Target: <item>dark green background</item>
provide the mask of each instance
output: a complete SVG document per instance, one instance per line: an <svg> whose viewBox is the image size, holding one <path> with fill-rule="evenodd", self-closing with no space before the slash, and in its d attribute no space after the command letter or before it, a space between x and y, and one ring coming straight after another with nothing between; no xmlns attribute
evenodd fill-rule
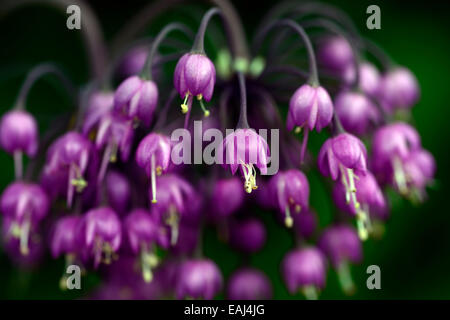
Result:
<svg viewBox="0 0 450 320"><path fill-rule="evenodd" d="M450 299L450 219L448 204L450 191L447 181L450 176L448 140L450 136L449 113L450 92L448 79L450 75L448 18L450 11L444 1L332 1L351 15L361 32L382 45L396 61L410 68L418 78L422 92L422 98L413 111L416 126L422 137L423 146L431 151L437 160L438 167L436 188L429 190L429 200L417 208L405 201L397 199L383 239L378 241L371 240L364 244L364 260L362 264L353 268L354 279L359 289L353 298L364 299ZM12 105L27 71L34 65L43 61L54 61L60 63L76 83L81 84L87 80L88 70L82 42L78 32L68 31L65 27L65 16L53 9L39 6L34 6L17 11L0 21L0 114L6 112ZM28 272L17 270L9 261L4 253L0 251L0 298L76 298L81 292L61 293L58 288L58 282L63 266L62 261L48 260L38 271ZM293 243L285 229L277 225L268 213L260 213L268 227L268 243L264 250L251 258L252 263L265 271L272 280L276 298L290 298L279 276L279 262ZM47 128L51 119L62 110L70 108L69 100L53 78L38 83L29 97L28 109L37 117L42 131ZM101 21L107 39L111 39L124 23L147 2L143 1L112 2L94 1L93 6ZM218 242L212 231L205 234L205 254L218 262L225 276L229 275L239 263L239 257L224 244ZM277 1L236 1L237 8L244 19L247 32L250 36L263 14ZM324 198L330 198L326 193L318 191L311 195L311 204L320 212L320 223L323 227L329 222L332 208ZM369 4L379 4L382 15L382 29L371 31L365 28L366 15L365 10ZM365 285L367 276L365 270L371 264L379 265L382 273L382 290L369 291ZM0 155L0 187L1 191L13 178L12 159L1 150ZM322 294L322 298L346 298L341 292L334 272L328 272L327 287ZM180 12L165 15L148 29L148 34L154 34L165 22L183 19ZM83 280L84 289L91 287L99 281L94 274ZM309 177L313 186L319 184L316 178Z"/></svg>

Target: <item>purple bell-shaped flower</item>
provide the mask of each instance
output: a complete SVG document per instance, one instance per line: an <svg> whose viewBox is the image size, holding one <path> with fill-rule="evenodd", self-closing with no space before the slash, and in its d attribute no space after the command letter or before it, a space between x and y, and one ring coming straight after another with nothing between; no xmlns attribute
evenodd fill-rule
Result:
<svg viewBox="0 0 450 320"><path fill-rule="evenodd" d="M107 173L106 178L106 191L109 205L120 215L122 215L126 213L129 207L131 200L131 189L130 182L127 177L123 174L112 170Z"/></svg>
<svg viewBox="0 0 450 320"><path fill-rule="evenodd" d="M304 129L304 138L301 150L301 161L303 161L308 139L309 131L315 129L318 133L325 127L329 125L332 119L333 113L333 103L327 91L322 86L315 87L308 84L303 84L293 95L290 100L287 121L287 129L291 130L295 128L295 132L299 133L303 127Z"/></svg>
<svg viewBox="0 0 450 320"><path fill-rule="evenodd" d="M215 184L213 190L211 198L211 214L216 218L224 218L229 216L237 211L242 205L244 201L244 191L242 188L242 184L239 178L235 177L230 177L232 178L218 180Z"/></svg>
<svg viewBox="0 0 450 320"><path fill-rule="evenodd" d="M339 94L335 100L335 110L345 130L356 135L363 135L368 133L381 120L381 116L377 108L371 100L363 94L357 92L347 91Z"/></svg>
<svg viewBox="0 0 450 320"><path fill-rule="evenodd" d="M251 217L234 221L230 226L230 242L231 246L247 254L254 253L260 251L264 246L266 242L267 236L266 229L263 222L256 218Z"/></svg>
<svg viewBox="0 0 450 320"><path fill-rule="evenodd" d="M152 203L157 203L156 194L156 176L159 176L168 169L170 163L171 147L170 139L163 135L155 133L150 133L140 142L136 152L136 161L139 166L145 169L146 173L151 179L151 198Z"/></svg>
<svg viewBox="0 0 450 320"><path fill-rule="evenodd" d="M266 174L267 172L268 157L270 156L270 152L266 140L251 129L238 129L227 135L223 143L222 149L217 153L223 155L223 163L226 168L229 164L231 171L234 175L239 167L245 180L244 187L247 193L251 193L253 189L257 189L256 180L256 171L255 167L259 168L262 174Z"/></svg>
<svg viewBox="0 0 450 320"><path fill-rule="evenodd" d="M296 249L288 253L284 258L281 265L282 274L286 285L290 293L294 294L300 290L304 294L307 299L314 300L318 299L318 291L325 287L327 268L326 260L321 251L313 247L309 247L301 249Z"/></svg>
<svg viewBox="0 0 450 320"><path fill-rule="evenodd" d="M176 244L178 239L180 219L185 215L189 215L194 213L191 207L197 201L197 195L192 185L182 178L174 174L170 174L159 177L158 180L159 190L157 203L152 203L151 212L157 222L170 228L170 242L172 246Z"/></svg>
<svg viewBox="0 0 450 320"><path fill-rule="evenodd" d="M181 109L183 113L187 113L191 109L193 97L197 98L206 117L209 116L209 111L204 108L203 99L207 101L207 102L211 100L216 79L216 73L214 65L208 57L204 54L190 52L192 53L187 53L181 57L176 66L174 74L174 84L175 88L184 100Z"/></svg>
<svg viewBox="0 0 450 320"><path fill-rule="evenodd" d="M120 220L115 212L111 208L105 207L98 208L89 210L83 217L79 225L77 232L79 243L85 254L86 258L93 257L94 261L94 267L97 268L100 263L110 264L116 253L120 248L122 237L122 228Z"/></svg>
<svg viewBox="0 0 450 320"><path fill-rule="evenodd" d="M223 279L220 271L217 266L213 261L205 259L199 259L195 260L188 260L184 262L179 271L179 275L177 280L175 292L177 299L183 299L187 298L211 300L221 291L223 284Z"/></svg>
<svg viewBox="0 0 450 320"><path fill-rule="evenodd" d="M398 109L409 109L417 102L420 96L420 90L417 79L411 71L403 67L398 67L389 71L385 74L383 76L378 89L378 96L382 104L386 111L392 112Z"/></svg>
<svg viewBox="0 0 450 320"><path fill-rule="evenodd" d="M324 231L319 241L319 248L327 255L336 271L337 271L340 283L343 289L346 294L352 294L355 289L351 276L349 265L351 263L359 263L362 259L362 245L357 233L353 228L345 225L330 226Z"/></svg>
<svg viewBox="0 0 450 320"><path fill-rule="evenodd" d="M88 135L91 131L93 129L99 125L101 119L112 111L113 107L114 99L114 93L109 91L96 91L90 95L89 99L87 103L87 108L85 113L83 122L82 131L84 135Z"/></svg>
<svg viewBox="0 0 450 320"><path fill-rule="evenodd" d="M67 188L67 203L69 207L71 206L75 187L79 193L87 186L87 182L83 176L88 166L88 162L90 161L90 155L92 152L92 144L83 136L76 132L68 132L53 143L47 153L46 170L48 174L58 174L68 173Z"/></svg>
<svg viewBox="0 0 450 320"><path fill-rule="evenodd" d="M234 272L230 277L228 281L227 292L227 298L231 300L269 300L272 296L272 286L267 276L260 270L252 268L243 268Z"/></svg>
<svg viewBox="0 0 450 320"><path fill-rule="evenodd" d="M145 126L149 126L153 117L154 112L156 108L158 100L158 89L155 83L151 80L145 80L138 76L131 76L123 81L116 90L114 97L114 110L117 112L121 112L129 117L129 119L134 119L144 123Z"/></svg>
<svg viewBox="0 0 450 320"><path fill-rule="evenodd" d="M291 213L300 214L301 210L309 207L309 184L307 178L301 171L295 169L291 169L284 172L280 172L273 177L270 182L270 189L272 193L273 200L278 210L284 216L284 222L287 227L292 227L294 222Z"/></svg>
<svg viewBox="0 0 450 320"><path fill-rule="evenodd" d="M29 252L29 239L31 229L41 221L47 215L49 208L49 201L46 194L39 185L20 182L14 182L5 189L0 200L1 211L5 217L8 217L10 222L10 228L8 234L20 240L20 251L22 255L27 255Z"/></svg>
<svg viewBox="0 0 450 320"><path fill-rule="evenodd" d="M341 183L335 184L333 191L333 198L338 208L357 217L358 234L362 240L366 240L371 229L371 223L370 219L371 215L381 216L386 215L388 210L387 203L382 191L373 175L368 171L365 176L360 176L355 182L356 194L356 198L349 198L346 193L345 186ZM352 202L357 200L357 203Z"/></svg>
<svg viewBox="0 0 450 320"><path fill-rule="evenodd" d="M106 171L109 162L117 162L117 154L120 150L121 161L125 162L128 160L130 153L134 135L134 130L132 121L120 115L112 113L108 113L101 119L99 124L95 142L97 149L101 149L104 148L103 158L98 176L98 182L102 181Z"/></svg>
<svg viewBox="0 0 450 320"><path fill-rule="evenodd" d="M131 250L135 255L139 255L142 275L145 282L151 282L153 278L153 274L152 269L158 265L159 260L155 252L155 245L159 243L162 237L161 231L159 226L149 212L143 209L134 209L125 219L123 225L125 237L127 240Z"/></svg>

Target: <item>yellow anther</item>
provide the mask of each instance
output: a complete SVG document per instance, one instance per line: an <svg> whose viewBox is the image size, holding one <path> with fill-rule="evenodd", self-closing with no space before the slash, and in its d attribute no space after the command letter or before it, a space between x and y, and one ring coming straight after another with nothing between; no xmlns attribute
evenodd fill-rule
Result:
<svg viewBox="0 0 450 320"><path fill-rule="evenodd" d="M186 114L188 111L188 107L187 105L183 103L182 105L181 103L181 110L183 114Z"/></svg>
<svg viewBox="0 0 450 320"><path fill-rule="evenodd" d="M211 116L210 115L210 111L209 110L205 110L204 112L204 116L207 117Z"/></svg>
<svg viewBox="0 0 450 320"><path fill-rule="evenodd" d="M156 169L156 173L159 177L162 173L162 167L161 166L157 166Z"/></svg>
<svg viewBox="0 0 450 320"><path fill-rule="evenodd" d="M198 100L202 100L203 97L202 94L199 94L196 96Z"/></svg>
<svg viewBox="0 0 450 320"><path fill-rule="evenodd" d="M296 128L295 126L294 133L299 134L301 132L302 128L302 127L297 126Z"/></svg>
<svg viewBox="0 0 450 320"><path fill-rule="evenodd" d="M152 199L151 201L153 204L157 203L157 200L156 199Z"/></svg>
<svg viewBox="0 0 450 320"><path fill-rule="evenodd" d="M296 206L295 204L295 211L296 213L300 213L302 208L301 205L297 204Z"/></svg>
<svg viewBox="0 0 450 320"><path fill-rule="evenodd" d="M293 221L292 217L288 216L289 217L285 217L285 222L284 220L286 227L291 228L293 225Z"/></svg>

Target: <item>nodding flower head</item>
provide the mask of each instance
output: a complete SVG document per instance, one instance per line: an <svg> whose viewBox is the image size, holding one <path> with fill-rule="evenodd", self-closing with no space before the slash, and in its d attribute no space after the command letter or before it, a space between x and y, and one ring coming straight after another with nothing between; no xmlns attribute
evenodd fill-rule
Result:
<svg viewBox="0 0 450 320"><path fill-rule="evenodd" d="M313 247L308 247L301 249L296 249L288 253L284 258L281 265L282 274L286 285L290 293L293 294L300 291L305 295L307 299L318 299L318 291L324 288L326 280L327 265L326 260L321 251Z"/></svg>
<svg viewBox="0 0 450 320"><path fill-rule="evenodd" d="M213 261L206 259L198 259L194 260L188 260L184 262L180 268L175 290L176 299L183 299L187 298L211 300L222 290L223 282L221 272Z"/></svg>
<svg viewBox="0 0 450 320"><path fill-rule="evenodd" d="M94 267L97 267L102 262L106 264L110 264L116 253L119 249L121 244L122 234L121 223L116 213L111 208L105 207L89 210L83 217L80 223L77 231L79 243L87 258L93 257L94 261Z"/></svg>
<svg viewBox="0 0 450 320"><path fill-rule="evenodd" d="M29 184L22 182L14 182L5 189L0 200L1 211L5 217L9 218L11 223L10 234L15 238L20 239L20 250L23 255L27 255L29 252L29 241L30 231L33 225L35 225L47 215L49 208L49 201L46 194L39 185Z"/></svg>
<svg viewBox="0 0 450 320"><path fill-rule="evenodd" d="M152 204L151 209L152 214L161 225L164 225L170 228L171 242L170 240L171 245L175 245L178 241L179 227L180 220L183 216L193 213L190 207L197 199L197 195L192 185L182 178L174 174L168 174L158 178L159 193L158 194L158 202Z"/></svg>
<svg viewBox="0 0 450 320"><path fill-rule="evenodd" d="M351 68L353 63L354 57L352 49L350 44L344 37L340 36L331 36L325 38L320 41L317 55L318 63L322 66L327 69L331 72L339 75L343 75L348 68Z"/></svg>
<svg viewBox="0 0 450 320"><path fill-rule="evenodd" d="M368 133L381 120L381 116L377 108L368 97L361 93L355 92L347 91L339 94L335 100L335 110L345 130L356 135L363 135Z"/></svg>
<svg viewBox="0 0 450 320"><path fill-rule="evenodd" d="M348 294L352 294L355 288L351 276L349 268L349 263L359 263L362 259L362 245L357 233L353 228L345 225L330 226L324 231L319 241L319 247L328 257L331 263L338 273L340 283L344 291Z"/></svg>
<svg viewBox="0 0 450 320"><path fill-rule="evenodd" d="M92 144L83 136L76 132L68 132L54 142L48 150L46 166L47 173L59 174L63 172L68 172L68 179L67 202L69 207L71 206L74 192L74 188L76 188L78 192L82 192L87 185L87 181L83 177L88 165L92 151Z"/></svg>
<svg viewBox="0 0 450 320"><path fill-rule="evenodd" d="M242 268L233 273L230 277L228 282L227 293L227 298L231 300L266 300L271 299L272 295L272 287L270 281L265 274L261 271L257 269L251 268Z"/></svg>
<svg viewBox="0 0 450 320"><path fill-rule="evenodd" d="M420 188L424 188L426 184L430 182L434 176L436 169L436 163L434 158L431 153L426 150L422 149L414 152L409 156L405 163L405 169L408 180L413 186Z"/></svg>
<svg viewBox="0 0 450 320"><path fill-rule="evenodd" d="M372 97L376 96L378 92L381 80L381 76L377 68L373 64L366 62L360 64L359 75L359 86L364 93Z"/></svg>
<svg viewBox="0 0 450 320"><path fill-rule="evenodd" d="M318 161L319 170L325 177L330 175L333 180L337 180L339 176L346 190L346 198L351 198L354 204L359 204L356 200L356 193L355 180L361 175L365 175L367 171L367 165L366 161L367 153L365 146L357 137L347 133L342 133L325 141L319 152Z"/></svg>
<svg viewBox="0 0 450 320"><path fill-rule="evenodd" d="M38 147L38 131L36 122L32 115L25 111L21 110L13 110L2 116L0 123L0 143L2 148L8 153L13 154L16 152L23 152L31 157L36 154Z"/></svg>
<svg viewBox="0 0 450 320"><path fill-rule="evenodd" d="M350 213L357 217L358 234L362 240L366 240L371 229L370 217L374 215L378 217L387 215L388 208L387 203L382 191L373 175L368 171L365 176L361 176L355 181L356 197L350 198L346 192L345 186L341 183L335 184L333 191L333 198L338 208L343 211Z"/></svg>
<svg viewBox="0 0 450 320"><path fill-rule="evenodd" d="M267 236L266 230L264 225L259 219L255 218L246 218L241 220L237 220L230 224L230 244L235 248L245 253L254 253L260 251L264 246L266 242Z"/></svg>
<svg viewBox="0 0 450 320"><path fill-rule="evenodd" d="M147 174L151 179L152 204L157 202L156 195L156 175L160 176L164 172L167 170L170 162L171 148L170 139L162 134L150 133L140 142L136 152L136 162L140 167L144 168Z"/></svg>
<svg viewBox="0 0 450 320"><path fill-rule="evenodd" d="M131 119L137 120L148 126L150 125L158 100L158 89L156 85L153 81L143 79L138 76L131 76L122 82L117 89L114 96L114 110L125 114Z"/></svg>
<svg viewBox="0 0 450 320"><path fill-rule="evenodd" d="M239 178L235 177L230 177L232 178L218 180L214 185L211 200L211 215L217 218L224 218L236 212L242 205L244 201L244 191L242 188L242 184Z"/></svg>
<svg viewBox="0 0 450 320"><path fill-rule="evenodd" d="M333 103L327 91L322 86L315 87L308 84L303 84L293 95L290 100L287 121L287 126L288 130L292 130L295 127L298 132L305 126L305 130L311 131L315 128L318 133L325 127L328 126L331 121L333 113Z"/></svg>
<svg viewBox="0 0 450 320"><path fill-rule="evenodd" d="M405 123L397 122L380 128L376 131L373 137L372 150L372 167L375 174L382 183L392 183L399 189L400 193L405 195L409 192L406 179L404 164L412 153L421 149L421 145L420 136L414 128Z"/></svg>
<svg viewBox="0 0 450 320"><path fill-rule="evenodd" d="M18 226L17 221L6 215L2 221L2 227L1 225L3 239L2 244L2 249L14 263L23 268L29 269L35 267L39 267L39 264L42 260L45 254L45 244L39 231L39 225L35 224L31 224L27 230L27 235L25 238L23 235L25 231L22 231Z"/></svg>
<svg viewBox="0 0 450 320"><path fill-rule="evenodd" d="M206 55L198 53L187 53L181 57L176 66L174 74L174 86L184 101L181 107L183 113L187 113L191 107L193 97L197 98L204 112L205 116L209 116L209 111L205 109L202 100L210 101L212 97L213 92L216 79L216 73L214 65Z"/></svg>
<svg viewBox="0 0 450 320"><path fill-rule="evenodd" d="M87 108L84 116L84 120L83 124L82 131L84 135L88 135L94 127L98 126L99 123L102 118L109 113L110 113L113 108L114 97L114 93L109 91L96 91L90 96L87 104Z"/></svg>
<svg viewBox="0 0 450 320"><path fill-rule="evenodd" d="M238 129L227 135L223 143L222 151L218 153L224 155L224 165L225 167L229 165L233 175L239 167L245 180L244 187L247 193L250 193L257 188L256 181L256 171L255 166L260 170L262 174L266 174L267 172L268 157L270 156L270 152L266 140L251 129Z"/></svg>
<svg viewBox="0 0 450 320"><path fill-rule="evenodd" d="M307 209L309 205L309 184L307 178L301 171L295 169L291 169L284 172L280 172L270 179L270 189L272 194L273 200L279 211L283 216L285 225L289 228L293 226L294 221L291 213L299 214L303 208Z"/></svg>
<svg viewBox="0 0 450 320"><path fill-rule="evenodd" d="M108 199L108 202L113 209L120 215L125 214L130 204L131 198L131 188L130 183L127 177L123 174L112 170L107 173L106 178L106 191Z"/></svg>
<svg viewBox="0 0 450 320"><path fill-rule="evenodd" d="M103 158L99 173L99 180L102 180L106 171L109 162L113 163L117 161L117 154L119 150L120 152L121 161L126 162L129 157L132 145L134 134L133 122L122 115L113 113L108 113L100 121L96 137L95 144L98 150L104 148Z"/></svg>
<svg viewBox="0 0 450 320"><path fill-rule="evenodd" d="M72 215L74 216L66 216L58 219L53 228L50 246L52 256L56 258L63 254L72 259L79 250L77 237L78 225L81 220L81 216Z"/></svg>
<svg viewBox="0 0 450 320"><path fill-rule="evenodd" d="M411 71L403 67L398 67L389 71L383 76L378 89L378 96L383 106L386 110L391 112L400 109L406 109L410 108L418 101L420 94L420 90L417 79Z"/></svg>
<svg viewBox="0 0 450 320"><path fill-rule="evenodd" d="M134 209L125 219L123 224L125 236L127 240L131 250L134 254L139 255L142 275L145 282L150 282L153 278L152 269L158 265L159 260L155 252L155 245L159 243L162 237L159 226L149 212L143 209Z"/></svg>

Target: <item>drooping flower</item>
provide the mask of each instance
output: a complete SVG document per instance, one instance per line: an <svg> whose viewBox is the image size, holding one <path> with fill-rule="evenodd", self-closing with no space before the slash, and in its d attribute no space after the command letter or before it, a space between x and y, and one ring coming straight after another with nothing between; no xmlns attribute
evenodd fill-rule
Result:
<svg viewBox="0 0 450 320"><path fill-rule="evenodd" d="M290 293L294 294L300 290L306 297L305 298L314 300L318 298L318 291L325 287L327 267L325 258L319 250L313 247L309 247L301 249L296 249L286 254L282 262L281 268L283 277L286 285Z"/></svg>
<svg viewBox="0 0 450 320"><path fill-rule="evenodd" d="M122 237L122 228L121 223L116 213L111 208L105 207L98 208L89 210L83 217L77 230L78 240L87 258L93 257L94 261L94 267L97 268L100 263L110 264L115 254L120 248Z"/></svg>
<svg viewBox="0 0 450 320"><path fill-rule="evenodd" d="M301 152L301 161L303 160L308 138L309 131L315 129L318 133L325 127L329 125L332 119L333 111L333 103L327 91L322 86L315 87L308 84L303 84L293 95L290 100L287 121L287 129L291 130L295 128L295 132L299 132L303 127L305 129Z"/></svg>
<svg viewBox="0 0 450 320"><path fill-rule="evenodd" d="M181 109L183 113L187 113L190 108L191 109L193 97L196 97L200 104L205 116L209 116L209 111L204 108L203 99L208 102L211 100L216 79L216 73L214 65L206 55L198 53L187 53L181 57L176 66L174 74L174 84L175 88L184 100Z"/></svg>
<svg viewBox="0 0 450 320"><path fill-rule="evenodd" d="M345 186L341 183L335 184L333 191L333 198L338 208L357 217L358 234L362 240L366 240L371 229L370 217L374 214L379 216L388 214L385 212L388 210L386 200L381 189L378 184L374 176L369 171L365 176L361 176L355 181L356 197L351 199L346 196ZM352 203L353 201L357 201L357 203Z"/></svg>
<svg viewBox="0 0 450 320"><path fill-rule="evenodd" d="M2 249L14 263L16 265L21 268L28 269L39 267L39 263L43 260L46 248L39 229L39 225L35 223L30 224L27 237L22 237L23 233L19 229L17 221L9 216L5 216L2 221Z"/></svg>
<svg viewBox="0 0 450 320"><path fill-rule="evenodd" d="M398 67L389 71L383 75L378 90L378 96L383 106L387 111L392 112L398 109L409 109L417 102L420 96L420 90L418 82L416 78L412 72L406 68L402 67Z"/></svg>
<svg viewBox="0 0 450 320"><path fill-rule="evenodd" d="M341 36L330 36L325 38L320 41L318 51L317 58L320 65L327 69L331 73L339 75L343 75L348 68L352 66L354 58L353 52L348 40Z"/></svg>
<svg viewBox="0 0 450 320"><path fill-rule="evenodd" d="M158 89L155 83L151 80L147 80L143 79L138 76L131 76L123 81L116 90L114 97L114 110L117 112L121 112L126 115L131 119L137 120L141 122L146 126L150 125L158 100Z"/></svg>
<svg viewBox="0 0 450 320"><path fill-rule="evenodd" d="M307 209L309 206L309 184L307 178L301 171L295 169L291 169L284 172L277 173L270 181L270 188L273 198L273 202L276 206L278 210L283 216L285 225L289 228L293 226L293 219L291 213L299 214L303 208Z"/></svg>
<svg viewBox="0 0 450 320"><path fill-rule="evenodd" d="M153 278L152 269L158 265L159 260L155 252L155 245L161 243L162 236L159 225L156 223L154 218L144 209L135 209L127 215L124 221L124 232L127 240L132 252L136 255L139 255L143 279L147 282L151 282Z"/></svg>
<svg viewBox="0 0 450 320"><path fill-rule="evenodd" d="M109 162L117 162L117 154L120 150L121 161L125 162L128 160L133 142L134 132L132 121L120 115L112 113L109 113L101 118L99 125L95 143L98 150L104 148L103 158L98 177L98 181L102 181L106 171Z"/></svg>
<svg viewBox="0 0 450 320"><path fill-rule="evenodd" d="M50 247L52 256L56 258L63 254L67 256L72 260L79 250L78 245L78 241L76 235L77 230L78 232L78 225L81 220L81 216L77 215L67 216L58 219L54 226L50 243Z"/></svg>
<svg viewBox="0 0 450 320"><path fill-rule="evenodd" d="M330 226L324 231L319 241L319 248L326 254L334 268L337 270L340 282L343 289L346 294L352 294L355 288L351 276L349 266L350 263L359 263L362 259L362 249L361 242L355 230L348 226L344 225Z"/></svg>
<svg viewBox="0 0 450 320"><path fill-rule="evenodd" d="M345 188L346 192L346 199L352 199L353 203L357 206L355 180L361 175L365 175L367 171L367 162L366 164L367 152L365 146L357 137L347 133L341 133L334 137L327 139L320 149L318 160L319 169L322 175L329 176L334 180L336 180L340 177L341 181Z"/></svg>
<svg viewBox="0 0 450 320"><path fill-rule="evenodd" d="M227 135L224 141L221 149L218 153L224 156L222 159L225 167L229 166L233 175L235 174L238 168L240 168L245 180L244 187L247 193L251 193L253 189L257 189L256 180L256 171L255 166L260 170L262 174L266 174L267 172L268 157L270 156L270 152L266 140L251 129L238 129Z"/></svg>
<svg viewBox="0 0 450 320"><path fill-rule="evenodd" d="M121 173L112 170L107 173L106 178L106 191L109 205L120 215L123 215L128 209L130 203L131 197L131 188L130 183L127 177Z"/></svg>
<svg viewBox="0 0 450 320"><path fill-rule="evenodd" d="M179 275L177 280L175 292L177 299L183 299L187 298L211 300L221 291L223 285L223 281L221 273L217 266L213 261L206 259L198 259L194 260L188 260L184 262L179 271Z"/></svg>
<svg viewBox="0 0 450 320"><path fill-rule="evenodd" d="M228 281L227 292L227 298L231 300L267 300L272 298L272 287L270 281L262 271L252 268L243 268L234 272L230 277Z"/></svg>
<svg viewBox="0 0 450 320"><path fill-rule="evenodd" d="M68 132L53 143L47 153L46 169L48 174L59 174L66 173L68 174L67 201L68 206L70 207L72 203L74 191L75 187L79 193L87 186L87 182L83 176L91 159L92 147L91 143L83 136L76 132Z"/></svg>
<svg viewBox="0 0 450 320"><path fill-rule="evenodd" d="M215 184L213 190L211 198L211 215L217 218L224 218L231 215L239 209L242 205L244 201L244 193L240 179L235 177L230 177L232 178L218 180Z"/></svg>
<svg viewBox="0 0 450 320"><path fill-rule="evenodd" d="M411 190L408 184L408 179L405 171L407 166L412 172L414 160L414 153L420 154L421 146L420 136L414 128L405 123L398 122L379 128L374 134L372 146L372 161L371 163L374 173L379 181L384 184L389 183L396 187L402 195L409 195Z"/></svg>
<svg viewBox="0 0 450 320"><path fill-rule="evenodd" d="M114 98L114 93L109 91L97 91L92 93L87 103L87 108L84 117L82 131L84 135L88 135L96 126L98 126L100 121L103 117L111 112L113 108Z"/></svg>
<svg viewBox="0 0 450 320"><path fill-rule="evenodd" d="M175 245L178 240L179 228L180 220L183 216L195 213L191 208L195 203L197 199L197 195L192 185L182 178L174 174L168 174L158 178L158 183L160 192L158 194L158 203L152 203L151 212L157 222L170 228L171 245Z"/></svg>
<svg viewBox="0 0 450 320"><path fill-rule="evenodd" d="M368 133L381 120L381 116L377 108L371 100L361 93L349 91L345 91L338 95L335 100L335 110L345 130L356 135L363 135Z"/></svg>
<svg viewBox="0 0 450 320"><path fill-rule="evenodd" d="M362 91L366 94L372 97L376 96L378 92L381 80L381 76L377 68L373 64L366 62L360 64L359 75L359 86Z"/></svg>
<svg viewBox="0 0 450 320"><path fill-rule="evenodd" d="M20 240L20 251L22 255L27 255L29 252L29 241L31 229L41 221L47 215L49 208L49 201L46 194L39 185L22 182L18 181L11 184L4 190L0 200L1 211L6 218L7 216L10 222L10 227L8 231L8 235Z"/></svg>
<svg viewBox="0 0 450 320"><path fill-rule="evenodd" d="M7 113L1 118L0 125L0 144L3 149L10 154L14 154L16 152L23 152L31 157L36 154L38 146L38 131L36 122L33 116L27 112L22 110L12 110Z"/></svg>
<svg viewBox="0 0 450 320"><path fill-rule="evenodd" d="M234 221L230 226L230 244L235 248L243 252L247 253L254 253L260 251L266 243L267 235L265 227L261 220L251 217L253 218L247 218Z"/></svg>
<svg viewBox="0 0 450 320"><path fill-rule="evenodd" d="M171 149L170 139L163 135L155 133L150 133L140 142L136 152L136 161L140 167L144 168L147 174L151 179L151 191L152 195L151 198L152 203L157 203L156 194L156 176L160 175L168 169L170 161Z"/></svg>
<svg viewBox="0 0 450 320"><path fill-rule="evenodd" d="M403 162L403 168L405 176L405 181L408 189L413 200L422 201L426 195L425 191L425 187L432 182L436 169L436 164L433 156L427 150L421 149L412 152L407 159Z"/></svg>

